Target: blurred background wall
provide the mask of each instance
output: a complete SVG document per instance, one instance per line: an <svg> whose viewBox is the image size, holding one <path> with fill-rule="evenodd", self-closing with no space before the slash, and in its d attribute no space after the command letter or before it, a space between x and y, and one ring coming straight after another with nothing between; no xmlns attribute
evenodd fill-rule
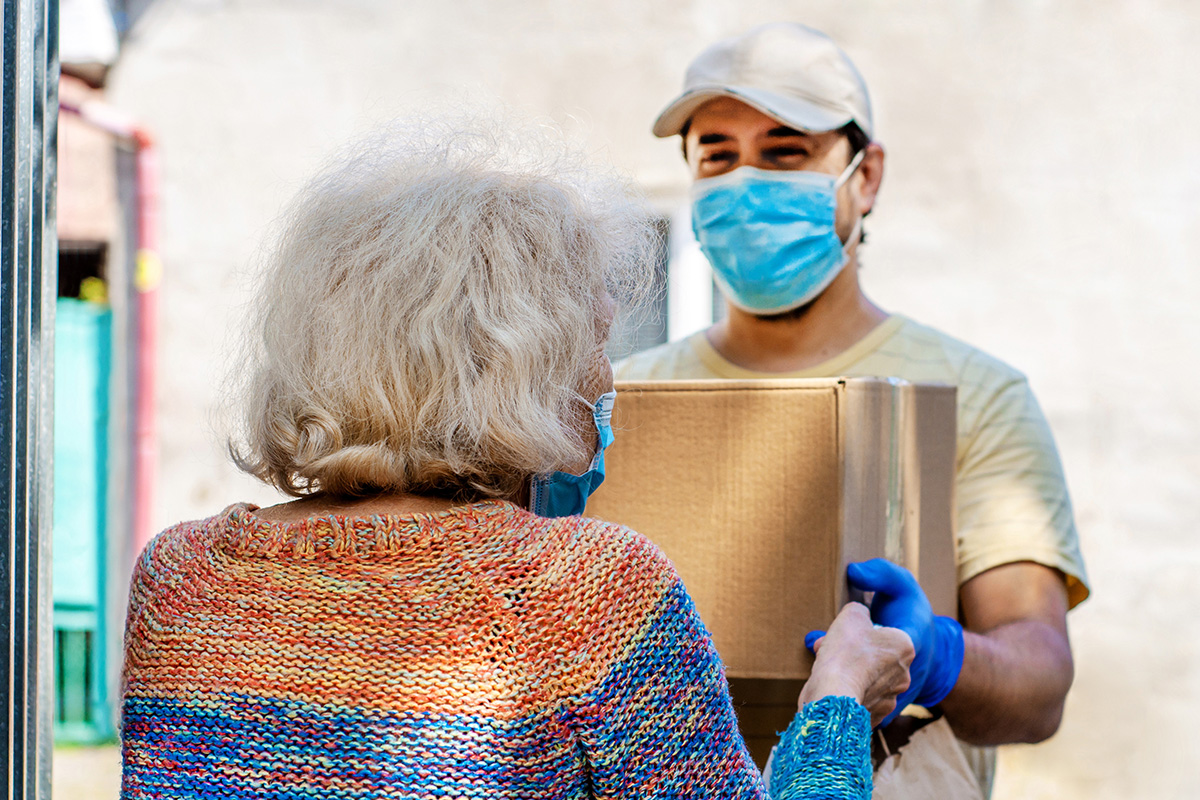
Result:
<svg viewBox="0 0 1200 800"><path fill-rule="evenodd" d="M107 81L107 100L154 132L162 157L161 336L158 358L161 456L154 527L211 514L233 501L275 502L275 494L236 473L225 459L217 410L220 383L259 245L278 210L333 148L355 134L438 101L495 98L563 126L589 153L626 171L661 213L670 214L686 200L687 177L676 140L655 140L648 129L659 108L677 92L688 60L712 40L777 18L805 22L832 34L857 62L873 93L879 136L888 153L884 185L863 257L865 286L876 302L970 341L1026 371L1050 419L1066 464L1094 593L1070 618L1078 672L1061 732L1047 744L1003 750L996 798L1200 797L1200 639L1197 635L1200 532L1200 276L1200 154L1194 144L1200 124L1200 7L1185 0L909 0L903 4L861 0L654 0L557 0L135 0L117 4L125 40Z"/></svg>

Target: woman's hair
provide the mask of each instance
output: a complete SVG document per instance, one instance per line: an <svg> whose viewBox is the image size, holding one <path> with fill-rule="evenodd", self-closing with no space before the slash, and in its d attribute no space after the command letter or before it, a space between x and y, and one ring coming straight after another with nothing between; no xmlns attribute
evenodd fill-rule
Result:
<svg viewBox="0 0 1200 800"><path fill-rule="evenodd" d="M321 491L344 496L391 490L438 494L457 498L513 495L529 476L587 458L589 447L572 421L579 416L580 390L606 324L602 306L606 289L620 301L636 302L646 290L653 265L653 240L647 213L622 182L588 168L546 129L444 121L391 128L349 149L305 187L287 211L249 313L251 327L235 391L242 428L229 442L238 467L296 497Z"/></svg>

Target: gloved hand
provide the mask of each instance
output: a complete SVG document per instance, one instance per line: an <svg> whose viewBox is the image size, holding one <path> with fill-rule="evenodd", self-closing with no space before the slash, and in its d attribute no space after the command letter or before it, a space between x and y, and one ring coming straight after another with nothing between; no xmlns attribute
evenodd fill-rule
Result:
<svg viewBox="0 0 1200 800"><path fill-rule="evenodd" d="M911 687L898 697L896 708L880 725L885 727L910 703L928 707L934 706L946 697L957 682L964 658L964 643L961 625L952 618L934 615L922 589L909 571L884 559L877 558L848 565L847 575L850 585L860 590L875 592L870 611L873 623L901 629L912 639L916 654L910 669ZM805 642L810 649L823 632L813 631L806 635Z"/></svg>

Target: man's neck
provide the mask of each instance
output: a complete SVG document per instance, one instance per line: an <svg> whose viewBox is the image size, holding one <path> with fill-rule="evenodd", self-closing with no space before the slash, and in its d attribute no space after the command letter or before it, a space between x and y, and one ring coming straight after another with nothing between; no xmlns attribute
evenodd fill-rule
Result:
<svg viewBox="0 0 1200 800"><path fill-rule="evenodd" d="M793 318L766 320L729 305L727 317L705 332L709 342L723 358L744 369L762 372L792 372L814 367L838 355L851 347L887 318L888 314L872 303L863 293L858 281L856 264L850 263L838 276L830 286L799 315Z"/></svg>

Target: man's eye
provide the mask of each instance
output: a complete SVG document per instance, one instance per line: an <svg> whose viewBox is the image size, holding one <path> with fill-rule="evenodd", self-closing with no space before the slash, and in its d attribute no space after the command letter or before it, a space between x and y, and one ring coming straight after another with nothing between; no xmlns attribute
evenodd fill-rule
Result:
<svg viewBox="0 0 1200 800"><path fill-rule="evenodd" d="M765 155L772 159L805 158L809 155L807 151L801 148L787 147L775 148L766 151Z"/></svg>
<svg viewBox="0 0 1200 800"><path fill-rule="evenodd" d="M733 153L725 151L721 152L715 152L706 154L702 159L706 162L731 162L735 157Z"/></svg>

